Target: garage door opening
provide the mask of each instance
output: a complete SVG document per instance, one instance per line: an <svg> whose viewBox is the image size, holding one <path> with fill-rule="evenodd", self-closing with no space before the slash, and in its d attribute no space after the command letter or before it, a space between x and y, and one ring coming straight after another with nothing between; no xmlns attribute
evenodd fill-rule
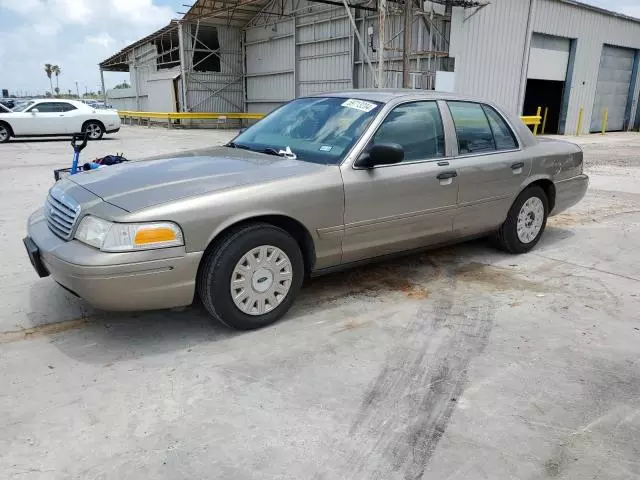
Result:
<svg viewBox="0 0 640 480"><path fill-rule="evenodd" d="M559 133L560 119L565 81L529 79L527 81L523 112L524 115L536 115L538 107L542 107L542 114L543 116L546 108L547 110L547 117L544 133L553 134Z"/></svg>
<svg viewBox="0 0 640 480"><path fill-rule="evenodd" d="M547 116L544 133L554 134L563 133L564 125L563 119L566 117L567 99L563 97L566 89L567 78L571 78L569 72L571 63L572 39L557 37L538 33L534 33L532 37L523 110L523 115L536 115L538 107L542 107L542 115L547 110ZM537 132L542 132L540 127Z"/></svg>

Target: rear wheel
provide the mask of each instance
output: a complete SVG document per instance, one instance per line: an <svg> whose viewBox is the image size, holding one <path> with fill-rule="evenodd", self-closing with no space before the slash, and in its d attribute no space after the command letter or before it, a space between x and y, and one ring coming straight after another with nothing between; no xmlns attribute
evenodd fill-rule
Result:
<svg viewBox="0 0 640 480"><path fill-rule="evenodd" d="M83 127L83 132L88 132L88 138L91 140L100 140L103 136L105 132L103 125L99 122L95 121L88 121Z"/></svg>
<svg viewBox="0 0 640 480"><path fill-rule="evenodd" d="M0 122L0 143L4 143L8 142L11 136L11 130L9 126L6 123Z"/></svg>
<svg viewBox="0 0 640 480"><path fill-rule="evenodd" d="M291 307L301 287L304 274L304 266L302 254L296 240L284 230L268 224L254 224L245 226L231 232L220 240L214 249L208 253L204 259L198 276L197 289L203 304L212 317L230 327L243 330L256 329L270 324L281 318Z"/></svg>
<svg viewBox="0 0 640 480"><path fill-rule="evenodd" d="M548 199L543 189L536 185L532 185L523 191L516 199L509 212L506 220L495 235L495 239L498 247L510 253L525 253L533 249L540 239L545 229L548 213Z"/></svg>

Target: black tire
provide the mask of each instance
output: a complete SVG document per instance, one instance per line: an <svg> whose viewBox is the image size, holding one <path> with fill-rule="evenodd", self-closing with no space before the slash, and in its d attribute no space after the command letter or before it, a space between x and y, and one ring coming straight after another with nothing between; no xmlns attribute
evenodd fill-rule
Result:
<svg viewBox="0 0 640 480"><path fill-rule="evenodd" d="M545 229L548 216L548 199L543 189L535 184L526 188L516 199L509 211L507 218L495 235L493 240L497 247L509 253L517 254L526 253L533 249L540 239ZM540 199L543 205L544 212L544 216L541 227L535 238L527 243L522 242L518 236L517 228L518 216L524 204L532 197L536 197Z"/></svg>
<svg viewBox="0 0 640 480"><path fill-rule="evenodd" d="M197 292L206 310L212 317L230 328L241 330L249 330L264 327L277 321L289 310L298 294L302 285L304 274L304 263L301 251L295 239L285 231L269 224L257 223L243 226L233 230L216 242L215 246L203 257L197 280ZM250 315L240 310L233 301L230 289L230 281L236 265L245 254L253 249L263 245L269 245L279 248L288 256L291 263L292 279L290 288L283 300L273 310L261 315Z"/></svg>
<svg viewBox="0 0 640 480"><path fill-rule="evenodd" d="M0 122L0 143L4 143L8 142L13 133L10 126L4 122Z"/></svg>
<svg viewBox="0 0 640 480"><path fill-rule="evenodd" d="M96 121L88 121L83 125L82 132L90 131L89 140L101 140L105 133L105 129L104 125L100 122Z"/></svg>

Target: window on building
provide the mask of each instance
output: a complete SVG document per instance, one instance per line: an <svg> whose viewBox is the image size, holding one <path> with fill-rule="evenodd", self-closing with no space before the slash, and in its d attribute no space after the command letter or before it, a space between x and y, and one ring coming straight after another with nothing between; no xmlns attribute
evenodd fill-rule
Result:
<svg viewBox="0 0 640 480"><path fill-rule="evenodd" d="M404 104L397 107L390 112L374 136L373 144L388 143L397 143L403 147L405 154L404 162L443 157L445 153L445 142L443 124L437 104L431 100Z"/></svg>
<svg viewBox="0 0 640 480"><path fill-rule="evenodd" d="M193 31L196 38L194 42L193 59L193 70L199 72L221 72L221 65L219 53L220 47L218 36L218 31L216 27L204 25L198 27L193 25Z"/></svg>
<svg viewBox="0 0 640 480"><path fill-rule="evenodd" d="M499 150L516 149L518 146L515 136L510 128L501 116L492 108L486 105L483 105L484 112L487 116L494 138L496 149Z"/></svg>
<svg viewBox="0 0 640 480"><path fill-rule="evenodd" d="M162 35L154 41L157 53L156 62L157 68L158 70L165 69L169 69L177 67L180 65L179 42L177 28Z"/></svg>
<svg viewBox="0 0 640 480"><path fill-rule="evenodd" d="M459 154L480 153L494 151L496 148L492 131L487 117L481 105L476 103L451 101L448 104L455 126L458 142Z"/></svg>

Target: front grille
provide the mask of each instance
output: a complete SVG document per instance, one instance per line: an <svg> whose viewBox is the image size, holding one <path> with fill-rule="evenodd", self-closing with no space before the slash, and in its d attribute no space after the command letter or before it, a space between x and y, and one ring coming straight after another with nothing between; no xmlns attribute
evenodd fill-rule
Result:
<svg viewBox="0 0 640 480"><path fill-rule="evenodd" d="M58 236L66 240L70 239L77 219L80 211L79 206L75 204L69 199L52 189L47 198L44 209L46 220L51 231Z"/></svg>

